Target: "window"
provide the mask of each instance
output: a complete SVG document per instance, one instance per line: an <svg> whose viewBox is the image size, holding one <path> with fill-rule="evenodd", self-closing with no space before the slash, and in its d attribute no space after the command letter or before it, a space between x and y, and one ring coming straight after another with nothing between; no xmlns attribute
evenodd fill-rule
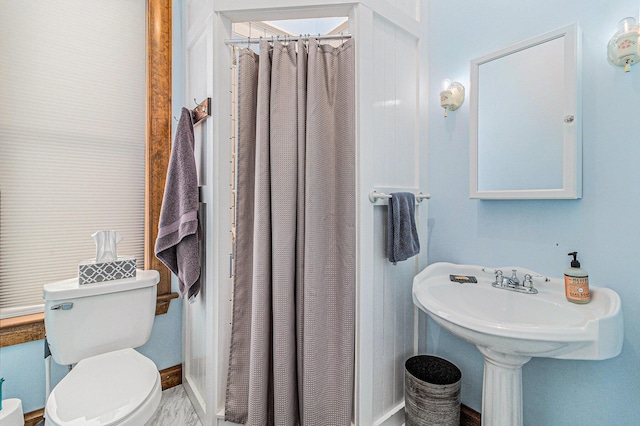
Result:
<svg viewBox="0 0 640 426"><path fill-rule="evenodd" d="M145 2L126 0L103 2L72 1L39 3L35 8L31 2L5 2L0 16L3 86L0 96L0 303L2 317L41 311L41 288L44 283L77 276L77 262L95 257L95 246L90 235L99 229L114 229L124 236L118 253L136 256L139 268L144 267L145 175Z"/></svg>

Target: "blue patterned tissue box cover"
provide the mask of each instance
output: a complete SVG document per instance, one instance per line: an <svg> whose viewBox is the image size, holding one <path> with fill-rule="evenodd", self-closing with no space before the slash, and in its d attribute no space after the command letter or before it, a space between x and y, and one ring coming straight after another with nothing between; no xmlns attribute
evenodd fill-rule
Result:
<svg viewBox="0 0 640 426"><path fill-rule="evenodd" d="M118 257L118 261L99 263L93 261L81 262L79 265L79 285L129 278L136 276L136 259L132 257Z"/></svg>

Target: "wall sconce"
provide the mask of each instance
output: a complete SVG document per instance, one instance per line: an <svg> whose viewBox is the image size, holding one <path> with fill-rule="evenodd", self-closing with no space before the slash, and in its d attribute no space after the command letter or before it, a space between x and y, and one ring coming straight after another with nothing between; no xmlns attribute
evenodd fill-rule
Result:
<svg viewBox="0 0 640 426"><path fill-rule="evenodd" d="M640 58L640 51L638 43L640 31L635 19L631 17L627 17L619 22L617 31L610 40L608 44L608 58L611 63L617 66L624 66L624 72L629 72L630 66L636 63Z"/></svg>
<svg viewBox="0 0 640 426"><path fill-rule="evenodd" d="M442 89L443 89L440 93L440 103L441 107L445 109L444 117L448 116L447 111L454 111L459 108L462 104L464 100L464 94L465 90L463 85L457 82L452 82L447 79L442 81Z"/></svg>

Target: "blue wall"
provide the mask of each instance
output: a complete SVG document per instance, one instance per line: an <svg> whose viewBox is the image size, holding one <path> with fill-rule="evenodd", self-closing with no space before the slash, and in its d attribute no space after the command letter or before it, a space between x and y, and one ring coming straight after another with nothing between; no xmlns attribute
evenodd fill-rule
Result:
<svg viewBox="0 0 640 426"><path fill-rule="evenodd" d="M25 414L44 407L45 397L44 341L40 340L23 344L11 346L0 349L0 370L6 381L3 385L3 398L21 398ZM174 366L182 363L182 299L175 299L171 302L168 314L156 316L151 336L148 342L137 350L154 361L159 370ZM184 67L182 43L181 14L180 2L174 2L173 18L173 98L179 101L173 102L173 116L180 117L182 103L178 100L184 99ZM67 367L57 365L52 360L52 386L56 385L67 372ZM176 277L172 275L172 291L178 292ZM174 131L177 123L173 119Z"/></svg>
<svg viewBox="0 0 640 426"><path fill-rule="evenodd" d="M638 15L640 5L637 0L558 1L544 0L499 1L450 0L429 2L429 62L431 110L429 116L429 191L432 195L429 206L429 262L447 261L492 266L519 265L559 278L568 264L567 252L577 250L583 267L589 272L591 285L610 287L620 294L624 308L625 339L621 356L606 361L573 361L535 358L523 367L524 419L528 425L591 425L638 424L637 412L640 402L640 283L635 270L640 253L640 65L635 65L628 74L608 63L606 45L623 17ZM437 97L442 79L462 82L468 90L470 60L515 43L575 22L583 31L583 196L582 200L486 201L469 199L469 101L445 119ZM448 333L429 320L427 324L427 351L451 360L463 370L462 402L480 412L481 404L483 359L476 348Z"/></svg>

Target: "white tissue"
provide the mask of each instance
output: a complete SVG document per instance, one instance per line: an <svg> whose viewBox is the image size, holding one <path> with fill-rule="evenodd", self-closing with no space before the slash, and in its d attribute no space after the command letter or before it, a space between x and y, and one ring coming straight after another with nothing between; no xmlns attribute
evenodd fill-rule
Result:
<svg viewBox="0 0 640 426"><path fill-rule="evenodd" d="M115 231L98 231L92 235L96 245L96 263L113 262L117 260L117 244L121 241L123 237Z"/></svg>

